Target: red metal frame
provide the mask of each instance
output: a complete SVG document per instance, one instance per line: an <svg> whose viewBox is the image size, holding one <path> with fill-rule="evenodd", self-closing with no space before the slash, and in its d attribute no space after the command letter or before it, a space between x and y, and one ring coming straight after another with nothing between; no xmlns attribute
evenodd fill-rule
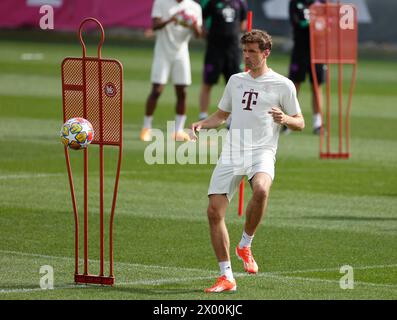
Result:
<svg viewBox="0 0 397 320"><path fill-rule="evenodd" d="M244 197L245 181L243 178L240 183L239 190L239 196L238 211L238 215L240 218L243 214L244 208ZM252 29L252 25L253 13L252 11L248 11L247 14L247 31L251 31ZM247 72L247 67L246 70Z"/></svg>
<svg viewBox="0 0 397 320"><path fill-rule="evenodd" d="M122 157L122 98L123 70L120 61L101 58L101 50L104 40L104 30L100 22L94 18L86 18L81 22L79 30L79 37L83 52L82 58L65 58L62 63L63 122L73 117L82 117L88 120L93 124L95 135L92 144L99 145L100 213L100 240L100 268L99 275L89 274L88 265L88 174L88 149L84 149L84 274L79 274L79 219L72 172L68 147L64 148L71 193L75 224L75 274L74 279L76 283L89 283L107 285L113 285L115 280L114 274L113 251L113 226ZM105 277L104 258L104 145L119 147L119 152L109 225L109 275ZM94 22L99 27L101 36L97 51L97 57L87 57L85 44L82 37L83 26L88 22ZM116 93L112 95L108 95L105 87L110 82Z"/></svg>
<svg viewBox="0 0 397 320"><path fill-rule="evenodd" d="M339 24L340 22L340 10L342 5L339 1L336 3L314 4L310 7L310 15L311 19L310 28L310 36L311 68L313 76L313 83L315 95L318 105L320 105L320 97L319 86L317 76L315 69L316 64L327 64L326 81L326 113L320 110L323 123L320 132L320 158L325 159L329 158L334 159L348 159L350 156L350 117L352 98L354 88L356 80L357 58L357 35L358 31L357 18L357 11L354 5L350 5L354 12L354 24L353 29L342 29ZM337 65L338 71L338 151L333 153L331 143L331 65ZM352 65L352 74L345 116L345 134L343 134L343 65ZM326 151L324 151L324 137L326 134ZM323 23L323 28L318 27ZM327 124L324 129L324 122Z"/></svg>

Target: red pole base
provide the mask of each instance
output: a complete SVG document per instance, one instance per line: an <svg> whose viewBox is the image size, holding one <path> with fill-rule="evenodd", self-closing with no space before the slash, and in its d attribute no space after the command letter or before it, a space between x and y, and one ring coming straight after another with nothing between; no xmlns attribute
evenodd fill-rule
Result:
<svg viewBox="0 0 397 320"><path fill-rule="evenodd" d="M348 159L350 157L350 153L320 153L320 158L323 159Z"/></svg>
<svg viewBox="0 0 397 320"><path fill-rule="evenodd" d="M114 276L105 276L93 275L89 275L75 274L74 278L76 283L83 283L88 284L88 283L92 284L109 285L113 286L115 281L115 280Z"/></svg>

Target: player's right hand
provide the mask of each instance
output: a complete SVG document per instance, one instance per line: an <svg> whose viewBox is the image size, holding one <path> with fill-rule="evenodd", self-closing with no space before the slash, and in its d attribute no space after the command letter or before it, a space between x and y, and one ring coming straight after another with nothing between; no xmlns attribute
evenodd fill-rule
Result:
<svg viewBox="0 0 397 320"><path fill-rule="evenodd" d="M196 132L199 132L201 130L202 126L202 122L200 120L199 122L193 123L191 126L190 139L193 141L197 141L198 137L197 138Z"/></svg>

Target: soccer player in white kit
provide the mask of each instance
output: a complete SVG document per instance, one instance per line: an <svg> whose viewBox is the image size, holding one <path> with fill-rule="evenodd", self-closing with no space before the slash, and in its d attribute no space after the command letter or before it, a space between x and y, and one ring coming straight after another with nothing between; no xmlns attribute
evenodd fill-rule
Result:
<svg viewBox="0 0 397 320"><path fill-rule="evenodd" d="M141 140L149 142L152 138L151 131L152 127L153 115L157 105L157 102L170 76L175 87L175 91L177 99L176 104L176 123L174 136L175 140L188 140L188 136L183 130L186 118L186 87L191 84L191 70L188 43L192 35L199 37L202 32L201 28L202 24L202 11L200 5L191 0L155 0L152 9L152 27L156 34L156 40L155 44L151 75L152 88L146 102L145 110L144 125L140 135Z"/></svg>
<svg viewBox="0 0 397 320"><path fill-rule="evenodd" d="M244 34L241 39L244 61L249 71L236 74L231 77L226 86L223 96L218 105L218 110L206 119L192 124L193 139L197 138L195 133L202 129L217 128L232 114L232 123L221 154L212 176L208 191L209 203L207 211L212 245L219 264L221 275L213 286L204 291L209 292L235 291L237 287L232 271L229 250L230 246L229 237L225 222L226 209L240 183L241 179L247 174L252 190L252 196L246 208L246 218L242 238L236 249L236 256L243 261L245 271L254 274L258 273L258 266L253 257L251 250L251 244L256 230L264 214L267 204L271 185L274 178L275 159L280 129L284 125L293 130L303 130L305 124L297 98L295 86L289 79L275 72L267 66L267 58L269 57L272 45L271 37L265 32L260 30L253 30Z"/></svg>

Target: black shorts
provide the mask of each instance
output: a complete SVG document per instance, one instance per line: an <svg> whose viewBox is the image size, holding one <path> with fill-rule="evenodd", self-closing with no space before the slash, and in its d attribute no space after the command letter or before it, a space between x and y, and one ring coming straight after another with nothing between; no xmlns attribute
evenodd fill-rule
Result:
<svg viewBox="0 0 397 320"><path fill-rule="evenodd" d="M294 46L292 53L291 58L288 78L295 83L300 83L305 81L306 77L306 73L309 73L311 83L313 83L313 78L311 70L310 54L305 48L301 48L298 46ZM324 83L325 65L323 64L316 64L315 68L317 77L318 84Z"/></svg>
<svg viewBox="0 0 397 320"><path fill-rule="evenodd" d="M222 46L208 45L206 50L205 57L203 73L203 82L206 84L212 85L217 83L221 74L223 74L226 83L232 75L241 72L241 49L237 46L226 48Z"/></svg>

